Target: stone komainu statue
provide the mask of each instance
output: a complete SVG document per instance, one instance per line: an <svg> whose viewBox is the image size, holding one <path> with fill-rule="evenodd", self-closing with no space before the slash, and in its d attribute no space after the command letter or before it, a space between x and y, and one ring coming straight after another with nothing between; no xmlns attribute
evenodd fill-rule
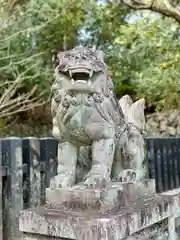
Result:
<svg viewBox="0 0 180 240"><path fill-rule="evenodd" d="M143 161L144 159L144 147L143 130L145 126L144 111L144 100L142 99L133 103L129 96L125 96L118 102L115 96L113 83L111 78L108 74L107 67L104 61L102 52L90 48L86 48L79 46L69 51L61 52L55 56L54 61L56 66L55 71L55 81L52 86L52 99L51 106L53 121L53 136L59 141L58 150L58 173L51 181L51 187L70 187L79 181L88 186L101 186L111 179L126 181L132 180L132 176L137 181L144 177Z"/></svg>

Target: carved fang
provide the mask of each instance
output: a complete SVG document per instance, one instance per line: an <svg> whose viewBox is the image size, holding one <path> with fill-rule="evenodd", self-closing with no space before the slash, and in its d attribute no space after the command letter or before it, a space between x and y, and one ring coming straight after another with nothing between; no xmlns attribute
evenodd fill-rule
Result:
<svg viewBox="0 0 180 240"><path fill-rule="evenodd" d="M91 81L89 79L88 84L88 86L91 86Z"/></svg>
<svg viewBox="0 0 180 240"><path fill-rule="evenodd" d="M92 69L89 75L90 79L91 78L93 74L93 70Z"/></svg>

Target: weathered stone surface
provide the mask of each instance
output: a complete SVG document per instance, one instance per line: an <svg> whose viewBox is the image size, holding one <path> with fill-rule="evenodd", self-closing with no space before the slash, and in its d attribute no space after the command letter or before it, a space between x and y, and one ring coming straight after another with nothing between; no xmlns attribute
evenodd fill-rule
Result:
<svg viewBox="0 0 180 240"><path fill-rule="evenodd" d="M25 233L27 234L24 234L23 238L20 240L56 240L54 239L59 240L69 240L66 238L67 239L56 237L58 238L50 237L52 236L47 236L39 235L31 234Z"/></svg>
<svg viewBox="0 0 180 240"><path fill-rule="evenodd" d="M166 119L160 122L160 131L162 132L166 131L167 127L167 120Z"/></svg>
<svg viewBox="0 0 180 240"><path fill-rule="evenodd" d="M169 127L168 126L167 131L170 137L171 136L175 136L176 134L176 128L174 127Z"/></svg>
<svg viewBox="0 0 180 240"><path fill-rule="evenodd" d="M6 189L5 191L4 189L3 200L4 198L3 205L3 216L2 214L3 220L3 238L6 239L12 240L15 238L20 238L22 233L18 231L18 223L19 211L23 209L23 172L22 165L23 167L22 150L22 139L20 138L12 137L10 138L5 138L1 140L1 146L3 150L2 157L2 161L3 165L5 165L9 167L10 171L10 176L8 176L8 178L11 184L7 184Z"/></svg>
<svg viewBox="0 0 180 240"><path fill-rule="evenodd" d="M72 188L61 189L63 188L56 189L46 188L46 198L47 202L46 206L50 208L61 209L62 205L74 209L91 209L95 211L99 210L104 211L110 210L116 207L123 207L128 205L135 201L145 197L149 197L155 194L155 182L153 179L149 179L142 182L126 183L115 182L111 182L106 188L98 189L87 188L83 185L78 185Z"/></svg>
<svg viewBox="0 0 180 240"><path fill-rule="evenodd" d="M29 174L29 179L30 183L29 188L28 190L30 191L29 197L30 196L28 207L35 207L40 205L41 203L41 181L40 162L40 142L38 138L34 137L28 137L24 139L23 145L24 151L24 155L26 162L28 165L28 169L30 169Z"/></svg>
<svg viewBox="0 0 180 240"><path fill-rule="evenodd" d="M177 121L179 117L180 113L180 111L178 110L173 110L175 111L171 111L171 113L168 117L168 121L169 125L174 126L178 125L177 124Z"/></svg>
<svg viewBox="0 0 180 240"><path fill-rule="evenodd" d="M180 136L180 110L178 109L176 110L172 110L164 112L159 112L147 115L146 117L147 119L146 125L147 133L148 136L164 136L162 137L171 136Z"/></svg>
<svg viewBox="0 0 180 240"><path fill-rule="evenodd" d="M158 128L159 127L159 123L155 121L153 121L155 120L151 118L147 121L147 125L153 128Z"/></svg>
<svg viewBox="0 0 180 240"><path fill-rule="evenodd" d="M20 212L20 230L24 232L24 236L26 237L26 233L33 233L36 235L41 235L58 238L62 237L71 239L86 240L117 240L125 238L160 221L161 221L176 213L179 202L179 197L175 195L175 196L158 195L148 199L139 200L133 204L122 209L116 208L110 211L103 213L95 212L87 210L86 211L80 210L75 211L69 210L63 208L58 210L52 209L48 209L44 207L37 209L29 209Z"/></svg>
<svg viewBox="0 0 180 240"><path fill-rule="evenodd" d="M180 119L179 117L177 124L177 135L179 135L180 137Z"/></svg>
<svg viewBox="0 0 180 240"><path fill-rule="evenodd" d="M159 240L168 240L169 235L167 230L168 226L167 219L166 219L162 221L152 225L136 233L135 233L129 237L126 238L126 240Z"/></svg>

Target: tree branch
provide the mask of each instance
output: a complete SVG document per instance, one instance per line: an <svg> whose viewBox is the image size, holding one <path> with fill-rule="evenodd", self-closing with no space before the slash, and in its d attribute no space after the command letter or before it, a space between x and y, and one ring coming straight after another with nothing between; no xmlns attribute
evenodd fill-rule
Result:
<svg viewBox="0 0 180 240"><path fill-rule="evenodd" d="M29 110L43 105L49 102L50 102L50 96L46 101L42 101L42 99L41 98L44 93L43 93L36 97L29 99L22 98L28 95L25 94L18 99L17 97L15 102L14 100L12 106L11 105L3 106L8 108L3 109L3 107L0 112L0 118L2 118L14 115L15 114Z"/></svg>
<svg viewBox="0 0 180 240"><path fill-rule="evenodd" d="M159 13L165 16L173 18L179 23L180 23L180 10L179 10L171 5L168 0L122 0L122 2L132 8L139 10L145 10L145 9L154 11L155 12Z"/></svg>
<svg viewBox="0 0 180 240"><path fill-rule="evenodd" d="M43 95L46 93L44 92L35 97L34 96L38 87L36 84L29 92L19 95L20 96L15 96L15 94L21 87L24 83L27 78L31 77L32 79L37 76L39 75L37 74L33 76L25 76L25 74L35 65L33 65L22 73L18 75L18 76L13 82L7 81L1 85L1 87L5 87L5 91L4 92L0 98L0 118L2 118L16 114L20 112L26 111L33 108L43 105L48 101L50 100L44 101L43 100Z"/></svg>
<svg viewBox="0 0 180 240"><path fill-rule="evenodd" d="M18 113L27 111L31 109L33 109L37 107L41 106L47 103L48 102L50 101L45 101L43 102L39 102L38 104L38 102L31 104L27 105L26 107L22 107L13 111L9 112L10 111L0 113L0 118L3 118L14 115Z"/></svg>

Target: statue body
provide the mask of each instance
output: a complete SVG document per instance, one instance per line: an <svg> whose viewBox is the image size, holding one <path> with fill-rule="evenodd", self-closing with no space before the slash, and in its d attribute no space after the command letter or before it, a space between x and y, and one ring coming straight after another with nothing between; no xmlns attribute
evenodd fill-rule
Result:
<svg viewBox="0 0 180 240"><path fill-rule="evenodd" d="M52 100L51 105L53 120L53 136L59 141L58 150L58 174L51 182L51 186L56 187L71 187L80 179L86 186L102 186L112 179L117 179L123 181L128 181L127 177L127 173L132 172L131 176L135 176L135 180L141 179L144 175L142 164L144 157L144 141L141 129L143 129L145 124L144 117L144 99L133 103L129 96L125 96L118 102L115 96L113 82L108 74L106 65L105 65L102 52L87 48L81 47L77 47L69 51L59 53L54 60L56 64L55 73L55 81L52 86Z"/></svg>

